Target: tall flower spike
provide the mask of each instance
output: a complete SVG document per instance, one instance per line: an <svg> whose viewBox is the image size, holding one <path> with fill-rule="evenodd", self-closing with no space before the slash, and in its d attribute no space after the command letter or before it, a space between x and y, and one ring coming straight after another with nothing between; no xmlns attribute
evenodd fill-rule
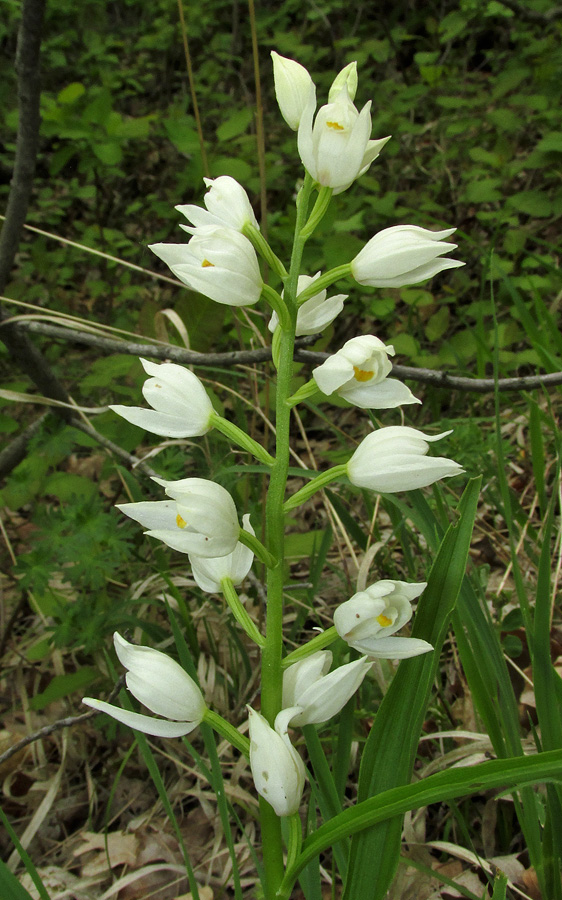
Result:
<svg viewBox="0 0 562 900"><path fill-rule="evenodd" d="M427 279L444 270L464 266L463 262L448 258L442 258L444 254L456 249L457 245L443 242L455 232L454 228L435 232L416 226L406 225L389 227L372 237L351 263L351 271L354 278L361 284L377 287L397 287L416 284Z"/></svg>
<svg viewBox="0 0 562 900"><path fill-rule="evenodd" d="M154 434L176 438L200 436L208 432L212 426L213 406L199 378L192 371L173 363L155 364L141 357L140 361L146 373L151 376L144 384L142 390L143 396L154 409L148 410L143 408L118 405L110 405L110 409L130 422Z"/></svg>
<svg viewBox="0 0 562 900"><path fill-rule="evenodd" d="M292 745L287 732L289 719L294 710L290 709L282 710L275 719L275 728L272 728L261 714L248 707L249 716L250 764L256 790L273 808L279 817L289 816L298 811L304 786L305 770L303 762L297 751Z"/></svg>
<svg viewBox="0 0 562 900"><path fill-rule="evenodd" d="M283 707L296 708L288 723L294 726L324 723L338 713L358 689L371 666L371 662L365 657L342 666L328 674L333 654L329 651L319 651L306 658L293 664L286 669L283 676Z"/></svg>
<svg viewBox="0 0 562 900"><path fill-rule="evenodd" d="M150 245L150 249L166 263L177 278L192 289L222 304L234 306L254 305L260 298L263 284L255 251L250 241L234 229L218 226L204 226L196 228L190 241L186 244L174 244L162 243Z"/></svg>
<svg viewBox="0 0 562 900"><path fill-rule="evenodd" d="M234 551L238 542L240 531L235 503L229 493L221 486L205 479L191 478L170 482L154 477L156 482L164 487L167 495L172 499L165 501L145 501L118 505L119 509L147 529L146 533L182 553L192 553L201 557L213 557L226 556Z"/></svg>
<svg viewBox="0 0 562 900"><path fill-rule="evenodd" d="M345 400L361 408L380 409L394 408L400 405L420 402L402 382L387 377L393 367L388 357L394 355L394 348L390 345L385 346L381 340L371 335L364 335L348 340L341 349L312 372L314 380L321 391L328 396L336 393Z"/></svg>
<svg viewBox="0 0 562 900"><path fill-rule="evenodd" d="M222 580L228 576L234 585L238 585L244 580L251 568L254 556L252 550L239 542L232 553L225 556L213 558L203 558L190 553L189 558L195 580L197 584L205 593L220 593ZM243 529L254 536L255 532L250 523L250 516L246 513L243 517Z"/></svg>
<svg viewBox="0 0 562 900"><path fill-rule="evenodd" d="M220 176L215 179L204 178L205 185L209 188L204 198L206 210L196 205L179 205L174 207L191 222L192 226L198 227L207 226L219 226L232 228L241 233L245 225L250 224L259 230L259 226L246 192L242 186L233 178L229 176ZM195 228L179 225L184 230L193 235Z"/></svg>
<svg viewBox="0 0 562 900"><path fill-rule="evenodd" d="M297 310L296 336L312 335L322 332L328 325L332 323L342 310L348 295L340 294L327 298L327 290L322 290L301 305ZM297 298L311 284L320 277L321 273L319 272L312 276L302 275L298 277ZM268 326L270 332L274 333L279 323L278 314L274 312Z"/></svg>
<svg viewBox="0 0 562 900"><path fill-rule="evenodd" d="M305 168L316 182L333 190L337 194L347 189L357 177L365 173L390 137L374 141L370 140L371 126L370 101L358 112L349 95L348 87L345 82L332 102L320 108L314 120L315 100L310 100L301 118L298 133L298 150Z"/></svg>
<svg viewBox="0 0 562 900"><path fill-rule="evenodd" d="M391 580L381 580L355 595L337 608L334 614L334 624L340 636L348 645L372 658L399 659L413 657L427 652L433 649L432 645L421 639L391 637L409 621L412 615L411 601L417 598L426 587L426 583L410 584L404 582Z"/></svg>
<svg viewBox="0 0 562 900"><path fill-rule="evenodd" d="M457 463L444 457L427 457L429 443L447 436L452 431L430 436L408 426L388 426L371 433L365 437L347 463L347 474L351 483L357 486L383 493L393 493L425 487L441 479L459 474L465 470Z"/></svg>
<svg viewBox="0 0 562 900"><path fill-rule="evenodd" d="M106 713L121 723L150 735L170 738L186 735L196 728L203 719L206 707L201 691L195 683L179 664L162 652L147 647L130 644L116 632L114 636L114 645L119 660L127 670L126 680L127 688L136 699L158 716L165 717L160 719L125 710L102 701L87 697L81 702L95 709Z"/></svg>
<svg viewBox="0 0 562 900"><path fill-rule="evenodd" d="M274 82L277 101L283 118L292 130L297 130L304 111L310 102L315 103L316 90L313 82L306 68L295 61L281 56L273 50L271 54L273 64Z"/></svg>

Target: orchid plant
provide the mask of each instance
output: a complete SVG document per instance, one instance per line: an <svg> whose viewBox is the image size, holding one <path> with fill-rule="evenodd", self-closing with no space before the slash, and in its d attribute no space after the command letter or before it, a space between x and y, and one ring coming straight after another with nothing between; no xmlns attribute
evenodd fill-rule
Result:
<svg viewBox="0 0 562 900"><path fill-rule="evenodd" d="M139 714L87 697L83 702L144 733L170 738L188 734L205 721L248 758L259 803L265 898L288 897L305 863L300 813L307 776L299 734L338 715L369 674L375 660L430 657L442 638L402 637L395 635L412 617L412 602L424 596L425 583L410 584L386 579L365 586L335 609L333 626L289 653L283 639L285 515L334 480L390 495L423 487L463 472L454 460L429 454L430 444L449 434L425 434L410 426L392 425L369 431L345 464L331 467L287 497L292 408L314 396L329 403L334 395L361 409L385 410L420 402L402 382L391 378L393 348L376 335L359 334L312 371L310 380L295 392L293 378L295 337L320 333L343 311L348 294L328 294L333 284L344 280L381 288L415 284L463 264L449 255L457 246L448 240L455 229L433 231L413 225L398 225L375 234L349 264L310 275L300 271L305 245L324 215L333 196L348 189L377 159L389 137L371 139L370 102L359 112L353 103L358 83L356 63L351 63L334 79L327 103L316 112L316 88L306 68L273 52L275 91L283 119L297 134L298 151L306 173L297 197L296 227L290 261L285 265L263 237L244 188L228 175L206 180L205 209L190 204L176 207L190 224L180 226L191 236L186 243L155 243L151 248L183 283L214 301L235 307L262 304L269 310L276 381L275 417L276 441L274 454L218 414L198 376L179 365L140 360L148 377L142 392L150 408L112 406L117 414L152 433L173 438L198 437L215 428L240 449L251 454L269 475L263 543L255 534L261 531L245 512L241 521L233 497L220 485L197 476L169 482L156 477L163 499L122 504L119 508L155 538L188 557L195 580L204 592L221 593L241 628L261 648L261 709L248 709L249 738L207 706L196 683L175 660L158 650L131 644L117 633L114 638L117 657L127 670L127 689L152 715ZM266 567L267 606L264 633L251 618L236 592L257 557ZM350 898L361 855L357 855L338 867ZM284 284L280 293L263 281L260 257ZM337 644L350 661L332 668L333 656L328 647ZM334 842L368 827L370 819L359 827L341 825ZM456 585L449 584L451 605L462 576L463 547ZM373 897L381 897L390 880L383 876ZM391 878L398 856L394 846L388 866ZM438 621L446 624L446 609Z"/></svg>

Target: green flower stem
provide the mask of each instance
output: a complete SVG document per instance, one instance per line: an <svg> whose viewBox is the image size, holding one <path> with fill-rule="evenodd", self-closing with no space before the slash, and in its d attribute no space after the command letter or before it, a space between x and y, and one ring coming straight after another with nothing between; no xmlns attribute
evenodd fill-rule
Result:
<svg viewBox="0 0 562 900"><path fill-rule="evenodd" d="M262 295L270 306L277 314L281 327L285 330L289 330L291 327L291 318L284 298L282 298L280 294L268 285L264 283L262 286Z"/></svg>
<svg viewBox="0 0 562 900"><path fill-rule="evenodd" d="M306 240L313 232L325 214L333 194L333 189L328 187L323 186L319 188L317 199L306 224L300 232L300 237Z"/></svg>
<svg viewBox="0 0 562 900"><path fill-rule="evenodd" d="M261 712L272 727L282 704L283 604L284 572L284 502L289 464L289 448L291 411L287 401L290 397L297 309L296 297L298 279L305 240L299 236L307 216L310 195L313 183L308 173L297 198L296 225L289 274L285 282L284 300L290 320L290 327L286 328L282 322L276 351L277 367L276 402L276 442L275 463L271 470L265 513L267 547L277 560L277 565L269 569L267 575L267 602L266 641L262 655L261 686ZM284 876L283 852L280 820L271 806L260 798L260 818L265 876L265 900L275 900L277 890Z"/></svg>
<svg viewBox="0 0 562 900"><path fill-rule="evenodd" d="M339 637L338 633L334 625L327 629L303 645L300 646L285 657L282 662L282 667L286 668L293 664L334 643Z"/></svg>
<svg viewBox="0 0 562 900"><path fill-rule="evenodd" d="M278 558L273 555L261 542L256 536L241 528L238 537L239 542L250 548L258 559L266 565L270 569L278 568Z"/></svg>
<svg viewBox="0 0 562 900"><path fill-rule="evenodd" d="M274 460L264 447L252 438L238 426L224 418L214 411L211 418L212 426L239 447L251 453L255 458L269 466L274 465Z"/></svg>
<svg viewBox="0 0 562 900"><path fill-rule="evenodd" d="M299 308L305 302L312 297L331 286L335 282L342 278L348 277L352 275L351 264L347 263L332 269L328 271L315 280L303 291L298 295L298 304Z"/></svg>
<svg viewBox="0 0 562 900"><path fill-rule="evenodd" d="M203 721L210 726L233 746L240 751L243 756L249 759L250 743L248 738L243 735L232 725L225 719L217 713L207 707L203 717Z"/></svg>
<svg viewBox="0 0 562 900"><path fill-rule="evenodd" d="M341 464L327 470L319 475L294 494L285 502L284 507L285 512L292 510L303 503L308 499L316 492L337 479L347 474L347 464Z"/></svg>
<svg viewBox="0 0 562 900"><path fill-rule="evenodd" d="M289 817L287 822L288 826L287 847L287 868L291 868L294 864L300 854L302 846L302 827L300 817L298 812Z"/></svg>
<svg viewBox="0 0 562 900"><path fill-rule="evenodd" d="M299 403L321 392L313 379L311 379L297 390L287 401L288 405L292 408Z"/></svg>
<svg viewBox="0 0 562 900"><path fill-rule="evenodd" d="M254 642L260 646L265 645L265 639L249 615L242 603L236 591L231 578L225 577L221 582L221 588L226 601L234 617L247 634Z"/></svg>
<svg viewBox="0 0 562 900"><path fill-rule="evenodd" d="M243 227L242 232L251 242L256 250L268 264L279 276L283 281L287 276L287 271L283 263L276 255L260 231L254 226L248 223Z"/></svg>

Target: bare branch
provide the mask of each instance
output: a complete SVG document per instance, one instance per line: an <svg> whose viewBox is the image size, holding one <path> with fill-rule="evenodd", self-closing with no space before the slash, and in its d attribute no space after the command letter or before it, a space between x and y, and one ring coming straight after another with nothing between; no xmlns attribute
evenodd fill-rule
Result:
<svg viewBox="0 0 562 900"><path fill-rule="evenodd" d="M33 332L95 347L106 353L121 353L161 360L170 360L182 364L214 368L218 366L250 365L271 359L271 347L254 350L203 354L180 347L162 344L143 344L103 337L80 331L30 320L20 323ZM446 372L397 364L393 366L393 375L403 380L410 380L431 385L436 388L483 393L494 391L495 383L493 378L474 378L452 375ZM497 379L500 392L528 390L544 387L552 387L562 384L562 372ZM318 365L325 361L330 353L305 350L306 344L317 341L317 335L297 340L295 355L296 361Z"/></svg>
<svg viewBox="0 0 562 900"><path fill-rule="evenodd" d="M26 216L32 187L39 137L40 113L40 80L39 67L41 36L45 0L24 0L16 53L16 69L18 80L19 119L14 168L5 216L0 237L0 294L4 292L12 268ZM17 325L6 324L2 331L2 338L14 363L29 376L45 395L60 401L69 402L67 393L40 352L33 344L23 329ZM61 408L59 415L68 418L69 412ZM8 315L0 308L0 322Z"/></svg>
<svg viewBox="0 0 562 900"><path fill-rule="evenodd" d="M10 748L0 755L0 765L29 745L59 730L79 724L84 722L99 715L101 711L95 710L75 716L71 716L60 719L50 724L27 736L11 746ZM108 702L112 702L117 696L119 692L125 683L125 675L122 675L112 690L108 698Z"/></svg>

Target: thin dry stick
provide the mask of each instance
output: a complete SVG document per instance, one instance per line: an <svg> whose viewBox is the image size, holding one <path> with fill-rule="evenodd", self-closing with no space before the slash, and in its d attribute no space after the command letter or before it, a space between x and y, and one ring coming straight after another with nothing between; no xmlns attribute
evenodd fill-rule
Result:
<svg viewBox="0 0 562 900"><path fill-rule="evenodd" d="M256 103L256 135L260 184L260 204L261 210L260 221L261 229L265 239L267 240L267 201L265 155L265 140L263 124L263 112L260 75L258 46L254 0L248 0L252 45Z"/></svg>
<svg viewBox="0 0 562 900"><path fill-rule="evenodd" d="M58 720L50 724L27 736L11 746L10 748L0 755L0 765L27 746L61 729L70 727L76 724L80 724L102 713L98 710L93 710L79 715L66 717ZM112 690L108 698L108 702L112 702L117 696L119 692L125 683L125 675L122 675Z"/></svg>
<svg viewBox="0 0 562 900"><path fill-rule="evenodd" d="M184 284L178 280L130 262L122 258L113 256L105 252L101 251L80 243L49 232L26 223L23 227L27 230L56 241L63 244L86 252L102 258L108 261L114 262L155 279L165 281L173 285L185 288ZM0 220L5 220L5 216L0 215Z"/></svg>
<svg viewBox="0 0 562 900"><path fill-rule="evenodd" d="M178 0L178 6L184 51L193 110L199 141L202 165L205 177L210 177L210 171L207 158L201 121L197 99L190 51L188 42L186 25L184 15L182 0Z"/></svg>
<svg viewBox="0 0 562 900"><path fill-rule="evenodd" d="M271 347L265 347L249 351L237 351L218 353L200 353L172 345L160 344L143 344L102 337L64 327L51 325L31 320L20 319L19 324L32 332L96 347L107 353L119 353L177 362L202 367L231 366L241 364L252 364L271 360ZM491 378L474 378L452 375L447 372L394 364L392 374L402 380L409 380L439 388L480 393L493 392L496 382ZM499 392L532 390L537 388L558 386L562 384L562 371L548 374L499 378L497 384ZM317 336L298 339L295 360L318 366L329 357L329 353L306 350L305 345L316 342Z"/></svg>

